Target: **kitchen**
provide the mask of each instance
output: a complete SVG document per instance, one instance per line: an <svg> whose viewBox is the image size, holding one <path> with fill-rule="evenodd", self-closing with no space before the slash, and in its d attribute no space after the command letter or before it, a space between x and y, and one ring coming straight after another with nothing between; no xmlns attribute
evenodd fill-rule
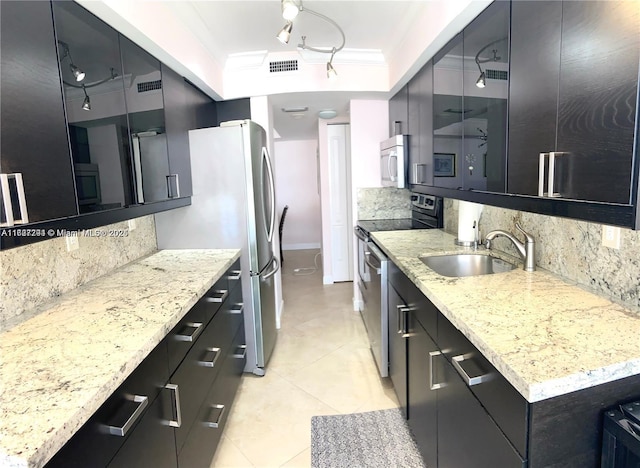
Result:
<svg viewBox="0 0 640 468"><path fill-rule="evenodd" d="M378 143L393 133L393 122L402 120L390 115L387 99L401 89L426 62L483 10L490 2L476 2L454 6L441 2L432 7L442 9L418 18L427 22L429 16L445 23L429 29L430 37L420 36L421 27L408 32L409 44L421 44L402 50L407 55L395 57L399 66L389 70L378 65L363 65L360 72L353 70L358 66L339 62L340 52L335 57L335 65L340 77L337 84L330 84L324 77L325 60L307 69L313 76L307 81L286 76L286 89L301 93L321 89L360 90L362 81L380 94L374 97L359 94L351 103L349 116L336 117L336 122L349 122L351 126L352 220L359 219L358 207L371 202L362 198L387 195L387 189L374 189L380 186L377 165ZM538 266L559 275L567 280L592 289L635 311L638 305L637 265L639 240L635 231L620 229L620 249L602 246L602 224L549 216L555 214L584 219L584 215L571 210L573 205L555 204L553 213L532 201L533 209L517 211L517 205L504 206L487 196L469 200L486 204L480 220L480 232L484 235L492 229L506 229L515 233L514 221L518 222L536 238ZM144 6L135 4L128 10L116 5L88 2L86 6L166 64L182 74L211 95L219 96L215 90L224 89L224 99L251 97L251 117L268 129L277 120L271 105L278 99L265 89L278 79L273 76L258 81L254 72L243 72L240 64L221 75L207 48L194 39L199 26L193 26L193 34L179 21L188 15L184 10L179 17L170 6L158 5L154 21L146 21ZM133 215L138 220L134 230L127 222L133 245L130 252L123 239L92 239L87 250L83 245L76 255L87 255L80 261L69 259L63 242L55 244L55 251L43 253L36 248L47 243L34 244L28 249L9 249L3 253L3 286L10 285L4 277L26 279L25 273L35 264L43 268L34 286L26 289L13 283L13 289L3 287L3 305L15 315L35 304L52 291L56 294L73 288L72 284L79 284L154 251L156 247L143 240L153 235L153 222ZM458 195L440 191L445 198L445 231L457 233L460 202L454 199L468 197L469 191ZM325 247L332 242L323 237L323 275L333 275L331 252ZM188 75L186 65L178 60L187 49L201 73ZM605 224L616 224L615 217L605 218L605 209L597 205L590 220ZM327 165L320 138L320 184L326 183ZM277 162L283 152L277 150L285 144L271 140L269 150ZM280 14L277 2L264 2L262 8L275 10L276 18ZM323 229L328 225L327 203L323 203L321 214ZM627 221L627 207L609 209ZM305 222L291 217L285 231ZM300 240L299 244L318 244L318 237ZM408 191L401 190L393 194L408 202ZM328 125L323 121L318 130L322 137ZM173 25L171 38L164 34L168 25ZM315 153L306 158L315 164ZM452 154L450 150L441 149L441 154ZM234 57L249 61L252 57ZM309 42L318 34L310 34ZM263 111L254 115L255 108ZM462 161L456 162L460 171ZM145 130L155 125L147 124Z"/></svg>

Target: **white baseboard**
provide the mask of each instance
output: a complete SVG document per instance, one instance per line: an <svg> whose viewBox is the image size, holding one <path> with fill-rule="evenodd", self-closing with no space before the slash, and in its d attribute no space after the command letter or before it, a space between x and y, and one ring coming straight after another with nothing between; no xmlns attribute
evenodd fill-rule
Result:
<svg viewBox="0 0 640 468"><path fill-rule="evenodd" d="M298 243L294 244L282 244L282 247L283 251L288 250L299 250L316 249L320 249L321 245L320 243Z"/></svg>
<svg viewBox="0 0 640 468"><path fill-rule="evenodd" d="M332 275L324 275L323 278L323 284L327 285L328 284L332 284L334 283Z"/></svg>

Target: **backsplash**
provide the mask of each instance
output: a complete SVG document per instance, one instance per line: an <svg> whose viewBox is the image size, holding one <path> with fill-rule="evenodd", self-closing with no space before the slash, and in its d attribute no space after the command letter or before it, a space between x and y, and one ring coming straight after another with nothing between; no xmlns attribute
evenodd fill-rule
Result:
<svg viewBox="0 0 640 468"><path fill-rule="evenodd" d="M614 300L635 308L640 308L640 282L637 275L640 270L640 231L621 229L621 246L619 250L602 246L602 225L594 223L517 211L485 205L480 218L480 234L482 239L490 230L501 229L514 233L519 239L524 238L515 228L516 222L536 239L536 265L593 290ZM458 200L445 200L445 230L453 234L457 233ZM509 241L503 238L497 238L493 243L493 247L515 256L519 256Z"/></svg>
<svg viewBox="0 0 640 468"><path fill-rule="evenodd" d="M388 219L411 218L411 207L410 200L411 192L407 189L401 189L390 187L382 188L357 188L357 219L363 220L376 219Z"/></svg>
<svg viewBox="0 0 640 468"><path fill-rule="evenodd" d="M110 271L157 250L154 219L151 215L135 219L136 229L129 231L127 222L122 222L94 229L90 231L107 232L111 230L128 234L121 237L85 237L81 235L78 238L80 249L67 253L65 238L61 237L0 252L0 325L0 329L22 319L21 315L28 312L51 299L105 274Z"/></svg>

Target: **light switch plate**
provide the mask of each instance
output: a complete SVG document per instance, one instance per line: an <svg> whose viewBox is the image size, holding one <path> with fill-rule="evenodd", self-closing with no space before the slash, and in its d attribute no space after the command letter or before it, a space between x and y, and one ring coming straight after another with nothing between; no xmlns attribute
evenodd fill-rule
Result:
<svg viewBox="0 0 640 468"><path fill-rule="evenodd" d="M602 228L602 244L603 246L615 249L620 249L621 243L621 228L619 227L603 225Z"/></svg>
<svg viewBox="0 0 640 468"><path fill-rule="evenodd" d="M128 221L128 227L129 231L136 229L137 225L136 226L136 221L135 219L131 219L129 220Z"/></svg>
<svg viewBox="0 0 640 468"><path fill-rule="evenodd" d="M66 247L68 252L74 251L79 249L79 240L77 235L69 236L68 234L66 237Z"/></svg>

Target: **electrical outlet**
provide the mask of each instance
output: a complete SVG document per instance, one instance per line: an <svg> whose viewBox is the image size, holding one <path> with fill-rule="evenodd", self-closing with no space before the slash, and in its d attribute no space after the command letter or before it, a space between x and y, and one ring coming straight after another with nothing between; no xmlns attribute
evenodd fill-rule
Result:
<svg viewBox="0 0 640 468"><path fill-rule="evenodd" d="M66 238L66 247L68 252L74 251L79 249L79 240L77 235L67 235Z"/></svg>
<svg viewBox="0 0 640 468"><path fill-rule="evenodd" d="M128 220L128 227L129 231L135 230L137 226L136 221L135 219L132 219Z"/></svg>
<svg viewBox="0 0 640 468"><path fill-rule="evenodd" d="M620 249L621 243L621 228L619 227L603 225L602 228L602 244L603 246L615 249Z"/></svg>

